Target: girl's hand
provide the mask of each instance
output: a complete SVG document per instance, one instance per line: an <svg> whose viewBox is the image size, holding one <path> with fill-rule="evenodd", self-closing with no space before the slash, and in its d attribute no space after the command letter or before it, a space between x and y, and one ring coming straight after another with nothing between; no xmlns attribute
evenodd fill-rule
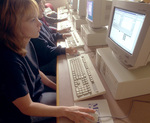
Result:
<svg viewBox="0 0 150 123"><path fill-rule="evenodd" d="M66 38L71 36L71 34L69 33L64 33L63 35L63 39L67 39Z"/></svg>
<svg viewBox="0 0 150 123"><path fill-rule="evenodd" d="M90 113L94 113L96 112L92 109L82 107L76 106L70 106L72 107L67 107L65 111L65 117L66 117L71 120L75 122L76 123L89 123L91 122L87 119L89 119L94 121L94 117L89 114Z"/></svg>
<svg viewBox="0 0 150 123"><path fill-rule="evenodd" d="M70 32L71 28L72 27L67 27L67 28L59 30L56 30L60 33L66 33ZM71 35L70 34L70 36L71 36ZM65 36L64 37L65 39Z"/></svg>
<svg viewBox="0 0 150 123"><path fill-rule="evenodd" d="M66 48L66 53L70 54L68 55L73 55L77 54L77 49L75 48L69 47L71 48Z"/></svg>

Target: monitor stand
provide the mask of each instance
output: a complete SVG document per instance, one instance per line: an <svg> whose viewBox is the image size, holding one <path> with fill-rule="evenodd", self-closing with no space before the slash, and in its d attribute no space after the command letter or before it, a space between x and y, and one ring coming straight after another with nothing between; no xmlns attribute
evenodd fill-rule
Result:
<svg viewBox="0 0 150 123"><path fill-rule="evenodd" d="M127 98L132 97L138 96L146 94L150 94L150 64L149 64L146 66L139 68L131 70L128 69L122 66L118 60L114 55L112 51L109 47L105 48L100 48L96 50L96 64L98 68L98 69L104 78L114 98L114 99L118 100Z"/></svg>
<svg viewBox="0 0 150 123"><path fill-rule="evenodd" d="M82 18L78 15L73 15L73 25L76 30L80 30L81 28L81 24L86 24L87 23L85 17L82 17Z"/></svg>
<svg viewBox="0 0 150 123"><path fill-rule="evenodd" d="M81 26L81 35L84 41L86 42L87 46L93 46L102 45L106 45L107 44L106 41L107 27L103 27L99 29L92 29L87 25L89 24L84 24L82 25Z"/></svg>

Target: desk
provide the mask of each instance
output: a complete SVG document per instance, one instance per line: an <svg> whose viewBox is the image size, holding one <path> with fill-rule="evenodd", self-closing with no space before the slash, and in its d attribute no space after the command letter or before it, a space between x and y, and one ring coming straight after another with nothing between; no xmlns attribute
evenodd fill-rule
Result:
<svg viewBox="0 0 150 123"><path fill-rule="evenodd" d="M91 48L85 47L85 51L87 51L91 53L89 53L89 55L103 84L106 90L106 94L91 99L107 99L112 116L121 117L126 116L128 113L129 112L132 100L139 100L150 101L150 94L142 96L126 99L117 101L113 99L113 98L110 91L103 78L99 71L97 70L95 62L95 47L91 47ZM68 68L68 66L65 55L62 55L58 57L57 72L57 105L64 106L71 106L74 104L70 79ZM114 123L150 123L150 103L134 102L131 112L128 118L120 120L116 119L114 119ZM57 121L59 123L71 123L73 122L65 118L58 118ZM94 51L94 52L91 52L89 51Z"/></svg>
<svg viewBox="0 0 150 123"><path fill-rule="evenodd" d="M89 52L89 55L98 74L101 80L106 91L106 94L93 98L91 99L107 99L112 116L117 117L123 117L129 114L129 110L130 112L132 100L137 100L150 101L150 94L147 95L130 98L116 101L113 97L104 79L96 67L95 60L96 48L100 48L98 47L89 47L85 46L84 48L85 52ZM67 62L65 54L60 56L58 56L57 62L57 105L62 106L70 106L74 105L74 104L71 85L70 80L69 71ZM138 102L134 102L133 105L132 109L130 113L129 117L126 118L121 120L115 119L114 118L114 123L150 123L150 103ZM58 118L57 121L59 123L71 123L73 122L66 118Z"/></svg>

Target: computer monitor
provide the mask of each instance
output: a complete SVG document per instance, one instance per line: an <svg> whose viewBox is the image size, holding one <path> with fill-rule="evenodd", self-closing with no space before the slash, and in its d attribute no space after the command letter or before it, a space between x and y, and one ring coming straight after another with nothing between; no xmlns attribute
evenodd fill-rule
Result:
<svg viewBox="0 0 150 123"><path fill-rule="evenodd" d="M72 9L76 11L77 9L77 4L78 0L72 0L70 1L71 7L70 5L71 9Z"/></svg>
<svg viewBox="0 0 150 123"><path fill-rule="evenodd" d="M91 28L102 28L100 27L104 26L108 25L110 13L112 4L112 0L87 0L87 16L86 16L88 24Z"/></svg>
<svg viewBox="0 0 150 123"><path fill-rule="evenodd" d="M133 68L131 69L137 68L141 66L145 66L150 60L150 5L148 4L135 2L123 1L117 1L113 3L110 20L108 31L107 40L108 45L112 50L117 59L125 66L128 68Z"/></svg>
<svg viewBox="0 0 150 123"><path fill-rule="evenodd" d="M80 17L85 17L86 15L86 10L87 4L87 0L78 0L77 13Z"/></svg>

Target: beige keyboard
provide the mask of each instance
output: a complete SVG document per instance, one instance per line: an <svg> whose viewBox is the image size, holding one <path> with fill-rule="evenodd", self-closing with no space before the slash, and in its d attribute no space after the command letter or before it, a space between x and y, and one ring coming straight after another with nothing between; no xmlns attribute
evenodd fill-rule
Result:
<svg viewBox="0 0 150 123"><path fill-rule="evenodd" d="M100 95L104 94L105 92L105 90L97 73L88 55L89 54L80 54L82 55L71 58L67 58L69 69L71 83L72 89L74 100L75 101L83 100L86 99Z"/></svg>
<svg viewBox="0 0 150 123"><path fill-rule="evenodd" d="M65 41L66 42L66 46L67 48L70 47L76 47L74 48L80 47L84 47L84 45L85 45L83 41L79 35L76 31L75 31L71 32L71 34L72 36L67 38Z"/></svg>

